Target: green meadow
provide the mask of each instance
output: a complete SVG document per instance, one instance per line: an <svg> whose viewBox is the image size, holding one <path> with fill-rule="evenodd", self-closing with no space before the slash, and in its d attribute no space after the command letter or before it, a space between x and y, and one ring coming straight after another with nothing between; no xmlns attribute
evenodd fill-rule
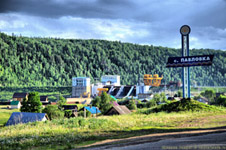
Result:
<svg viewBox="0 0 226 150"><path fill-rule="evenodd" d="M222 107L214 107L217 109L212 108L208 110L188 111L170 112L172 113L162 112L154 113L149 109L141 109L128 115L104 116L100 116L96 118L84 118L80 117L67 119L68 118L49 121L29 123L30 124L21 124L14 126L2 127L0 130L0 137L1 149L72 149L80 146L88 144L107 139L112 139L123 138L154 133L173 132L199 129L203 129L226 126L226 110ZM5 109L1 109L0 115L5 115ZM9 113L13 110L9 110Z"/></svg>
<svg viewBox="0 0 226 150"><path fill-rule="evenodd" d="M7 105L0 105L0 127L3 127L4 125L7 121L12 113L13 112L19 112L19 110L17 109L7 109Z"/></svg>

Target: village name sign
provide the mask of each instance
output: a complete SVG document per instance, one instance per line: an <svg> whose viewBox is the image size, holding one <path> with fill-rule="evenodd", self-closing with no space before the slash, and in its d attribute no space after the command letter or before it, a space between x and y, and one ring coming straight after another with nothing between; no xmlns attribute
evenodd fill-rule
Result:
<svg viewBox="0 0 226 150"><path fill-rule="evenodd" d="M183 90L183 98L187 98L190 99L190 68L188 67L195 66L207 66L212 65L212 63L214 55L205 55L189 56L189 34L191 30L189 26L187 25L183 25L180 29L182 45L182 57L169 57L167 62L166 67L182 67L182 72Z"/></svg>
<svg viewBox="0 0 226 150"><path fill-rule="evenodd" d="M212 63L214 55L198 55L196 56L177 57L169 57L168 60L166 67L180 67L197 66L205 66L212 65Z"/></svg>

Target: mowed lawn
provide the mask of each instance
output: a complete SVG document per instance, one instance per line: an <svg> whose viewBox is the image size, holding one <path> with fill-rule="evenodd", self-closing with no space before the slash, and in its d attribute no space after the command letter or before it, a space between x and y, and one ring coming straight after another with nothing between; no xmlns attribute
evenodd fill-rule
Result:
<svg viewBox="0 0 226 150"><path fill-rule="evenodd" d="M8 109L7 106L9 105L0 105L0 127L4 126L5 122L6 123L13 112L19 112L19 109Z"/></svg>

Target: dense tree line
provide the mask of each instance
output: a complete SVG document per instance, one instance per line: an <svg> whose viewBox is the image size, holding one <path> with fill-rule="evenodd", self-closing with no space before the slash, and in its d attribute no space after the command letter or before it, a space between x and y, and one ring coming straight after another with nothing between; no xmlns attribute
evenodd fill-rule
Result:
<svg viewBox="0 0 226 150"><path fill-rule="evenodd" d="M0 33L0 84L3 86L70 86L72 77L81 76L85 76L90 77L93 82L95 78L99 78L103 75L121 75L121 83L129 85L138 83L140 78L142 78L144 74L154 74L156 73L164 76L163 83L165 82L181 80L181 68L165 68L168 56L181 56L181 50L171 48L132 44L130 43L122 43L119 41L93 40L66 39L44 38L31 38L25 37L9 36L3 33ZM198 50L194 49L190 51L191 55L211 54L215 54L214 62L211 67L191 67L191 78L192 84L203 85L226 85L226 51L203 49Z"/></svg>

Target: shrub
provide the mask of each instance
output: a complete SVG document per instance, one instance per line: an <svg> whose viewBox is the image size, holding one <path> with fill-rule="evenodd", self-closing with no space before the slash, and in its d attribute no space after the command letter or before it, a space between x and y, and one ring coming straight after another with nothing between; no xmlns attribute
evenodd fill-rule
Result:
<svg viewBox="0 0 226 150"><path fill-rule="evenodd" d="M177 97L182 97L183 94L182 91L178 90L177 95Z"/></svg>
<svg viewBox="0 0 226 150"><path fill-rule="evenodd" d="M221 95L217 98L216 103L219 105L221 105L226 107L226 96Z"/></svg>
<svg viewBox="0 0 226 150"><path fill-rule="evenodd" d="M57 103L59 109L62 110L63 110L63 105L67 104L66 103L66 99L61 95L60 94L59 101Z"/></svg>
<svg viewBox="0 0 226 150"><path fill-rule="evenodd" d="M47 114L50 120L55 119L60 119L64 117L64 112L59 110L58 107L59 106L53 105L47 105L46 108L44 108L42 112L44 113L48 113Z"/></svg>
<svg viewBox="0 0 226 150"><path fill-rule="evenodd" d="M137 104L137 108L147 108L147 104L142 102L139 104Z"/></svg>
<svg viewBox="0 0 226 150"><path fill-rule="evenodd" d="M84 117L84 111L79 111L78 116L80 117ZM87 111L86 112L86 117L90 117L91 116L91 112Z"/></svg>
<svg viewBox="0 0 226 150"><path fill-rule="evenodd" d="M146 107L147 105L147 108L155 107L157 104L155 100L149 100L151 101L147 102Z"/></svg>
<svg viewBox="0 0 226 150"><path fill-rule="evenodd" d="M65 110L64 112L64 116L68 118L72 117L72 110Z"/></svg>
<svg viewBox="0 0 226 150"><path fill-rule="evenodd" d="M131 110L136 110L137 108L136 103L135 105L135 100L130 100L128 105L126 106Z"/></svg>
<svg viewBox="0 0 226 150"><path fill-rule="evenodd" d="M111 95L109 95L105 92L103 92L100 97L98 96L92 101L92 105L98 107L102 113L103 114L106 112L113 106L110 102L112 102L115 100L109 96Z"/></svg>
<svg viewBox="0 0 226 150"><path fill-rule="evenodd" d="M84 127L86 123L87 122L83 119L85 118L80 118L78 122L79 124L79 126Z"/></svg>

